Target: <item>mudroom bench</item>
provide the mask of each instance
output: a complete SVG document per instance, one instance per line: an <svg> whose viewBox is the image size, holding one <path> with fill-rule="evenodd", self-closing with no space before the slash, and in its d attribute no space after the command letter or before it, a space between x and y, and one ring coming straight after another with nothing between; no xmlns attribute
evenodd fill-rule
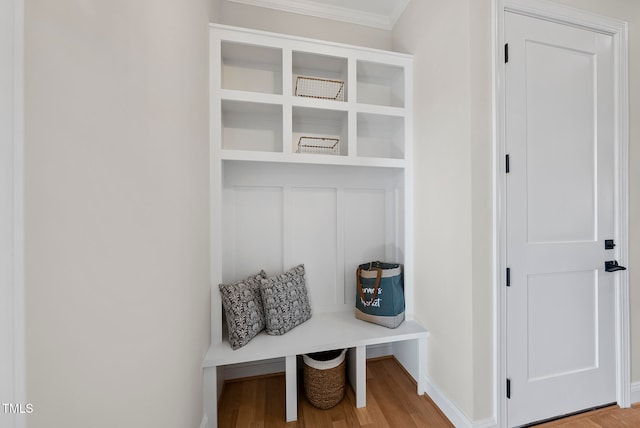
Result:
<svg viewBox="0 0 640 428"><path fill-rule="evenodd" d="M209 428L217 427L218 401L223 381L220 371L226 365L278 358L285 358L286 394L286 422L297 420L298 389L297 384L297 355L339 349L348 349L347 358L347 376L356 395L356 408L366 407L366 349L367 345L393 344L395 357L406 367L415 367L418 372L410 374L417 380L417 394L425 394L426 340L430 333L414 321L405 321L397 329L391 329L355 319L353 312L344 312L315 314L307 321L281 336L270 336L263 332L242 348L233 351L226 339L210 347L203 361L204 377L204 392L205 408Z"/></svg>
<svg viewBox="0 0 640 428"><path fill-rule="evenodd" d="M297 420L297 359L302 354L347 348L347 374L355 392L357 408L366 406L366 358L369 354L392 354L417 382L418 394L425 393L427 331L414 321L424 311L415 302L413 232L413 58L406 54L211 23L210 30L211 276L211 345L203 361L205 409L209 428L217 426L218 399L225 379L270 371L286 371L286 420ZM262 269L270 276L275 275L304 263L306 285L313 313L312 318L281 336L270 336L263 332L235 352L226 338L219 284L230 284ZM394 330L354 318L357 284L355 272L359 265L375 259L404 265L405 322Z"/></svg>

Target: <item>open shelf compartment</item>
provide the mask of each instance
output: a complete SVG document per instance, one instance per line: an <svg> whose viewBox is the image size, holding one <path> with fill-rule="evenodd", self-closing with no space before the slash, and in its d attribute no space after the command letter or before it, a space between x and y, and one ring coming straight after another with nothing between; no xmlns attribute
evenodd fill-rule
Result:
<svg viewBox="0 0 640 428"><path fill-rule="evenodd" d="M405 118L400 116L387 116L378 114L358 113L357 120L357 153L358 157L370 157L394 159L404 159L405 155L404 149L405 133Z"/></svg>
<svg viewBox="0 0 640 428"><path fill-rule="evenodd" d="M317 143L311 145L328 145L333 138L338 140L337 147L332 151L316 151L316 153L323 154L332 154L346 156L348 147L348 120L346 111L329 110L301 107L294 107L292 111L292 141L293 145L292 150L295 153L299 151L299 143L305 144L315 139ZM300 152L305 153L304 149ZM312 152L306 151L307 154Z"/></svg>
<svg viewBox="0 0 640 428"><path fill-rule="evenodd" d="M393 107L405 107L404 90L405 90L404 67L359 60L357 63L357 99L358 103L379 105Z"/></svg>
<svg viewBox="0 0 640 428"><path fill-rule="evenodd" d="M338 101L347 101L347 59L345 58L322 55L304 52L294 51L292 61L292 72L293 76L292 89L294 95L299 96L320 99L326 99Z"/></svg>
<svg viewBox="0 0 640 428"><path fill-rule="evenodd" d="M281 95L283 78L283 58L282 49L227 41L222 41L221 47L222 79L222 89L228 89Z"/></svg>
<svg viewBox="0 0 640 428"><path fill-rule="evenodd" d="M221 110L222 114L222 150L241 150L271 152L282 152L283 130L282 122L283 114L281 105L256 103L240 101L222 100Z"/></svg>

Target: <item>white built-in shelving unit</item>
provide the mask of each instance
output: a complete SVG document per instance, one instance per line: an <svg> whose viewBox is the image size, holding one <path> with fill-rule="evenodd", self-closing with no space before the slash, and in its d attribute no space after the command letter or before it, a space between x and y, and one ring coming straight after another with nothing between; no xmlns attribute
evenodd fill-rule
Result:
<svg viewBox="0 0 640 428"><path fill-rule="evenodd" d="M388 343L390 350L416 379L422 392L426 331L415 322L412 241L412 57L408 55L212 24L210 32L211 194L211 267L212 299L211 346L205 360L205 397L216 396L224 379L224 365L274 358L286 359L288 383L293 382L289 376L297 354L345 346L353 351L350 370L360 384L359 405L364 405L364 364L367 346ZM233 352L226 341L218 284L239 280L264 269L268 275L278 274L304 262L313 315L311 320L281 337L260 336L245 347ZM395 331L356 320L353 315L356 291L355 272L357 265L374 259L405 264L406 322ZM342 100L296 96L296 81L299 76L343 82ZM298 153L298 142L302 136L339 139L337 154ZM287 419L295 419L295 410L290 409L293 396L287 391ZM216 406L208 404L210 420Z"/></svg>

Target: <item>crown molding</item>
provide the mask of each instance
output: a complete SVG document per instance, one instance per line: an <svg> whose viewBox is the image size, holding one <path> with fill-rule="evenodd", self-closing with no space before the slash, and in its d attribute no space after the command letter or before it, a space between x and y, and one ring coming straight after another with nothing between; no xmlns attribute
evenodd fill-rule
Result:
<svg viewBox="0 0 640 428"><path fill-rule="evenodd" d="M232 2L272 9L316 17L372 27L387 30L392 30L393 26L404 10L410 0L395 0L393 10L388 14L375 13L359 9L350 8L341 6L334 6L311 0L226 0Z"/></svg>

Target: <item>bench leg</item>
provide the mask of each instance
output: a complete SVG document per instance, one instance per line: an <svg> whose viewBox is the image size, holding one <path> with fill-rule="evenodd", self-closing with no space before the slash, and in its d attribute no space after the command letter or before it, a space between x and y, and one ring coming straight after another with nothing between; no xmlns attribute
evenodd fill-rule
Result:
<svg viewBox="0 0 640 428"><path fill-rule="evenodd" d="M207 418L207 428L217 428L218 417L217 416L217 406L218 402L217 389L217 367L209 367L204 369L204 408Z"/></svg>
<svg viewBox="0 0 640 428"><path fill-rule="evenodd" d="M297 421L297 363L297 357L295 355L285 357L285 371L286 393L286 422Z"/></svg>
<svg viewBox="0 0 640 428"><path fill-rule="evenodd" d="M352 348L348 354L349 358L349 376L350 382L354 390L356 397L356 407L359 408L366 407L366 346L358 346L357 348Z"/></svg>
<svg viewBox="0 0 640 428"><path fill-rule="evenodd" d="M426 336L417 340L418 350L417 354L418 356L418 368L417 391L418 395L422 395L426 393L426 376L427 354L427 341Z"/></svg>

